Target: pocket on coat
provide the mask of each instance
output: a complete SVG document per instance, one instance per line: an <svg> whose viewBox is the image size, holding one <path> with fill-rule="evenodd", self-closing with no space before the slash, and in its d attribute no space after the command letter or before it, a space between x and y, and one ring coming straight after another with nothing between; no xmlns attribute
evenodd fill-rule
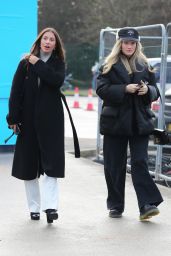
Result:
<svg viewBox="0 0 171 256"><path fill-rule="evenodd" d="M150 109L148 109L150 108L146 109L146 114L147 112L148 117L155 118L155 116L154 112Z"/></svg>
<svg viewBox="0 0 171 256"><path fill-rule="evenodd" d="M118 129L118 123L119 109L112 107L108 106L104 106L106 107L103 107L100 118L100 133L103 135L116 135L116 133Z"/></svg>
<svg viewBox="0 0 171 256"><path fill-rule="evenodd" d="M151 109L147 108L149 109L146 109L146 113L150 121L150 123L154 129L156 118L156 117L154 113Z"/></svg>
<svg viewBox="0 0 171 256"><path fill-rule="evenodd" d="M139 133L140 135L149 134L154 130L155 124L155 119L156 119L155 115L151 109L147 108L146 108L141 112L142 114L141 121L141 125L139 127Z"/></svg>

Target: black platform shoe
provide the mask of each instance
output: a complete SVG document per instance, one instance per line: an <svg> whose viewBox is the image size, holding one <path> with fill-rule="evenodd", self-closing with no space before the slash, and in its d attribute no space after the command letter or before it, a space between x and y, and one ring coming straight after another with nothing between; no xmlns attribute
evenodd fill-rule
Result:
<svg viewBox="0 0 171 256"><path fill-rule="evenodd" d="M122 212L115 209L110 209L109 213L109 217L114 218L121 218L122 216Z"/></svg>
<svg viewBox="0 0 171 256"><path fill-rule="evenodd" d="M143 206L140 210L140 220L142 221L150 219L150 218L159 214L159 212L158 208L154 205L146 204L148 205Z"/></svg>
<svg viewBox="0 0 171 256"><path fill-rule="evenodd" d="M40 220L40 213L38 212L31 212L30 214L31 220Z"/></svg>
<svg viewBox="0 0 171 256"><path fill-rule="evenodd" d="M53 209L48 209L44 212L46 212L47 219L47 223L53 223L53 219L54 220L58 219L58 215L57 210Z"/></svg>

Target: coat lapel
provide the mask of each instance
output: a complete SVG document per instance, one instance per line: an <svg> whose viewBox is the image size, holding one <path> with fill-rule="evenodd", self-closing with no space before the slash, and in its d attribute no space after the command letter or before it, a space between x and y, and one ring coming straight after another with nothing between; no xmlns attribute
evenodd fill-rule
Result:
<svg viewBox="0 0 171 256"><path fill-rule="evenodd" d="M140 84L140 81L144 79L141 78L143 78L145 73L146 73L146 69L139 64L137 62L136 66L137 70L141 71L139 72L134 72L132 78L131 77L128 73L128 72L123 64L121 60L120 59L117 63L112 66L112 67L120 78L123 83L127 83L127 84L131 83Z"/></svg>
<svg viewBox="0 0 171 256"><path fill-rule="evenodd" d="M133 80L133 84L134 83L140 84L140 81L143 80L144 75L146 71L144 70L146 69L139 64L136 64L137 71L138 70L141 72L134 72Z"/></svg>
<svg viewBox="0 0 171 256"><path fill-rule="evenodd" d="M52 53L48 60L47 61L48 65L50 63L53 63L56 57L55 57L53 53Z"/></svg>
<svg viewBox="0 0 171 256"><path fill-rule="evenodd" d="M126 69L121 60L120 60L115 64L114 63L113 68L116 72L122 81L124 83L125 83L129 84L130 82L130 77L127 70Z"/></svg>

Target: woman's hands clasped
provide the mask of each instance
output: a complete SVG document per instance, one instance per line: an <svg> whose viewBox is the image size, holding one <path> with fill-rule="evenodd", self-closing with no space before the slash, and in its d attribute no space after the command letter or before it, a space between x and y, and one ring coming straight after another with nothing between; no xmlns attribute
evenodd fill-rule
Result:
<svg viewBox="0 0 171 256"><path fill-rule="evenodd" d="M140 88L138 84L128 84L126 87L126 92L129 93L133 94L137 92Z"/></svg>
<svg viewBox="0 0 171 256"><path fill-rule="evenodd" d="M126 93L134 94L136 93L138 95L145 95L148 91L148 87L146 82L145 84L142 80L140 84L128 84L126 87Z"/></svg>

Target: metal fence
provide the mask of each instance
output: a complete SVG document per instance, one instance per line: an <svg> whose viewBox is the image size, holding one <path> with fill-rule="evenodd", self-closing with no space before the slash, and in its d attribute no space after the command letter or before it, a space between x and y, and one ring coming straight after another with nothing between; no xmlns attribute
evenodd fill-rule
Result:
<svg viewBox="0 0 171 256"><path fill-rule="evenodd" d="M165 125L164 115L165 99L166 70L167 66L167 56L171 51L170 37L171 29L171 22L166 27L162 24L158 24L145 26L135 27L134 28L139 31L141 42L143 46L144 52L147 58L157 57L161 57L160 74L160 91L162 99L162 103L160 100L160 106L158 116L158 128L162 129ZM110 27L101 30L100 34L99 57L99 65L101 65L106 57L110 52L116 40L117 31L121 28L111 28ZM168 176L162 173L162 165L163 149L167 148L171 149L171 145L164 146L158 145L153 145L156 151L155 164L154 171L149 172L154 176L156 181L163 180L167 181L171 181L171 177ZM103 161L103 152L102 148L103 140L103 136L100 135L99 123L102 104L102 100L99 99L98 104L98 114L97 137L96 160L99 161Z"/></svg>

